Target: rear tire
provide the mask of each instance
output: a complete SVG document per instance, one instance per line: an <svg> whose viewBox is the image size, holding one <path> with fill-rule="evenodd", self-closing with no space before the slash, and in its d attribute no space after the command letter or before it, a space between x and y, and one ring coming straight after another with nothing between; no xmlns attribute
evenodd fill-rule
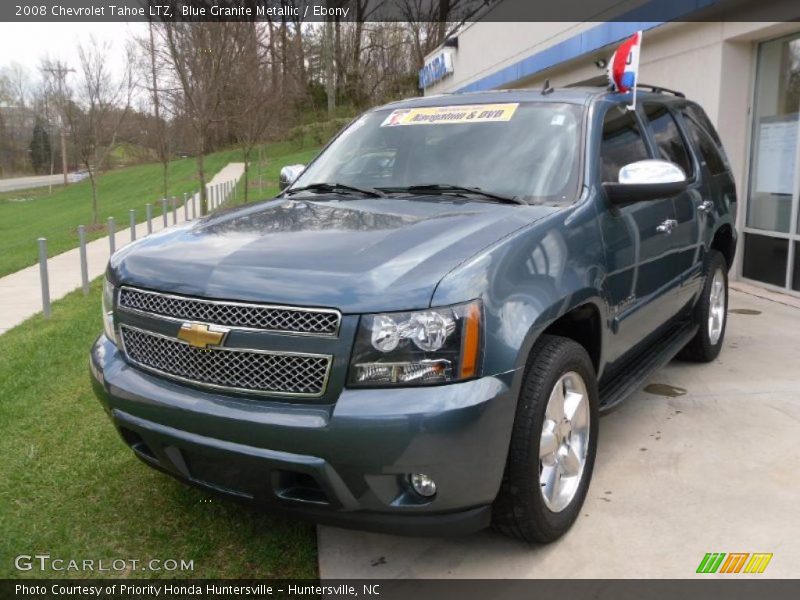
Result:
<svg viewBox="0 0 800 600"><path fill-rule="evenodd" d="M706 257L704 268L704 283L700 298L694 310L694 321L700 328L695 336L677 355L678 359L694 362L710 362L717 358L721 350L724 339L727 321L728 295L728 287L727 264L722 254L715 250L710 250Z"/></svg>
<svg viewBox="0 0 800 600"><path fill-rule="evenodd" d="M493 507L493 526L503 534L533 543L549 543L560 537L572 526L580 512L591 480L597 445L599 399L594 367L585 349L574 341L559 336L543 335L535 344L528 361L520 394L503 481Z"/></svg>

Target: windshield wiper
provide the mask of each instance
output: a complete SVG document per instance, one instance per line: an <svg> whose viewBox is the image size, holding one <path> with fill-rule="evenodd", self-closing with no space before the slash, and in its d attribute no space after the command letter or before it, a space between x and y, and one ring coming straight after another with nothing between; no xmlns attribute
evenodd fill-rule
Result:
<svg viewBox="0 0 800 600"><path fill-rule="evenodd" d="M384 188L385 191L398 192L405 192L421 194L441 194L450 193L462 195L467 194L472 194L479 195L491 200L502 203L520 205L528 204L516 196L513 197L483 190L481 188L462 186L447 184L424 184L398 188Z"/></svg>
<svg viewBox="0 0 800 600"><path fill-rule="evenodd" d="M341 183L327 183L322 182L311 184L297 188L292 188L283 193L287 195L302 191L323 192L354 192L373 197L386 197L385 193L377 189L364 187L358 187Z"/></svg>

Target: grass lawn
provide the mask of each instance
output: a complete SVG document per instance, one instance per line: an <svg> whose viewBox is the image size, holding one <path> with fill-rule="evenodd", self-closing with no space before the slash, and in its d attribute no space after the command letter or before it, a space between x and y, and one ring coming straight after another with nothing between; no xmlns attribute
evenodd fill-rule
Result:
<svg viewBox="0 0 800 600"><path fill-rule="evenodd" d="M88 349L102 328L100 317L100 280L95 280L88 299L78 291L53 304L53 317L46 321L39 315L0 336L0 534L0 578L105 576L225 578L316 577L316 545L313 526L272 516L248 507L209 496L142 465L119 438L91 390L88 368ZM181 559L194 561L194 571L107 573L15 571L14 556L42 554L65 559Z"/></svg>
<svg viewBox="0 0 800 600"><path fill-rule="evenodd" d="M37 263L38 254L36 238L47 237L50 257L78 246L77 225L91 225L91 188L88 179L65 187L54 188L53 195L48 195L48 187L0 193L0 277ZM129 209L136 209L139 223L145 220L145 204L153 203L154 216L161 214L161 164L155 163L124 168L107 172L100 177L98 185L98 202L102 226L89 232L89 240L106 235L105 224L109 216L115 216L118 230L125 228L129 222ZM250 191L250 200L258 199L257 175L261 172L262 198L277 193L278 172L283 165L309 161L319 150L315 148L298 151L291 143L282 142L263 146L263 164L253 164ZM183 193L190 193L197 190L196 165L194 158L173 161L170 166L169 194L182 198ZM236 149L212 154L206 157L205 166L209 179L228 162L242 162L241 151ZM255 150L251 159L257 163L259 153Z"/></svg>

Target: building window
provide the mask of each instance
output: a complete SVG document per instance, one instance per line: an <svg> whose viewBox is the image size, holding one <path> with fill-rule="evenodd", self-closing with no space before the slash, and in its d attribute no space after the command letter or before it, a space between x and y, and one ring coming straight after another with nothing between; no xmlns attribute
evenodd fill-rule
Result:
<svg viewBox="0 0 800 600"><path fill-rule="evenodd" d="M788 262L788 240L775 237L746 233L744 247L743 276L784 288L786 277L786 269Z"/></svg>
<svg viewBox="0 0 800 600"><path fill-rule="evenodd" d="M790 290L798 290L800 286L797 264L800 259L800 229L797 221L800 186L800 150L798 144L800 126L800 33L763 43L759 47L758 56L752 130L742 272L742 276Z"/></svg>

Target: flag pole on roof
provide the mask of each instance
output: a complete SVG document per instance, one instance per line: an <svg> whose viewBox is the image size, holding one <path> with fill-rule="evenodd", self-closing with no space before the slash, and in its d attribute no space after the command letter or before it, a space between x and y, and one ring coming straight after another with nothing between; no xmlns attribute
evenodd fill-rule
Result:
<svg viewBox="0 0 800 600"><path fill-rule="evenodd" d="M610 84L615 91L622 93L632 92L632 100L628 110L635 110L636 102L636 86L638 82L639 58L642 36L642 31L640 30L624 41L617 49L612 56L608 66L608 76Z"/></svg>

